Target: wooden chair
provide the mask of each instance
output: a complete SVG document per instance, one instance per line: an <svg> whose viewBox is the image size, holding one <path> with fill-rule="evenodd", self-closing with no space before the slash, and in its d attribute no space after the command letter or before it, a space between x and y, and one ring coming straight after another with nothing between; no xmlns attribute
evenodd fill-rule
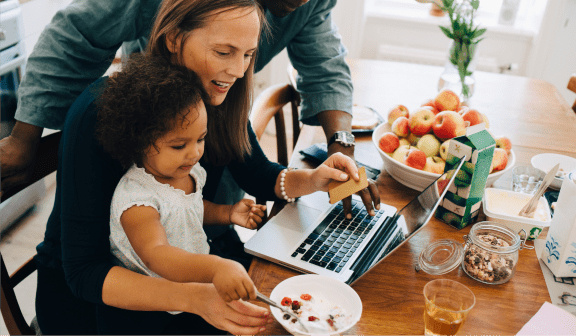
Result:
<svg viewBox="0 0 576 336"><path fill-rule="evenodd" d="M274 118L275 122L277 143L278 161L282 165L287 166L289 161L286 131L286 126L284 118L283 107L290 102L292 113L292 121L293 141L292 148L295 147L300 131L300 127L298 107L299 103L299 93L289 84L279 84L270 87L265 90L258 96L254 102L250 117L252 127L259 141L260 140L270 120Z"/></svg>
<svg viewBox="0 0 576 336"><path fill-rule="evenodd" d="M283 107L289 103L291 104L292 119L291 117L293 136L292 148L294 148L298 139L300 131L300 127L298 106L300 101L299 95L292 85L288 84L279 84L270 87L263 91L255 100L251 111L250 120L254 131L259 141L260 140L270 120L274 118L276 130L276 140L278 157L278 161L281 165L288 166L289 161L286 131L286 125L283 111ZM265 200L256 199L256 203L261 204L265 204Z"/></svg>
<svg viewBox="0 0 576 336"><path fill-rule="evenodd" d="M576 74L572 74L569 80L567 87L571 91L576 93ZM572 107L573 110L576 114L576 101L575 101Z"/></svg>
<svg viewBox="0 0 576 336"><path fill-rule="evenodd" d="M36 265L33 256L24 264L17 269L13 274L9 276L3 257L0 252L1 272L0 276L1 296L0 309L9 334L14 335L37 335L41 334L35 316L30 325L26 322L19 305L13 288L30 275L36 270ZM43 178L56 170L58 161L58 147L61 135L61 131L41 138L36 156L31 179L26 183L8 191L2 195L0 203L6 200L15 194Z"/></svg>

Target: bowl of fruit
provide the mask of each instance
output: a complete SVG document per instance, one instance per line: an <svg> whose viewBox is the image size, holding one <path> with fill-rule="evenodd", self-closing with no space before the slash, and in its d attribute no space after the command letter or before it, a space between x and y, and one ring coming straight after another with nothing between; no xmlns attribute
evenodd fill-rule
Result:
<svg viewBox="0 0 576 336"><path fill-rule="evenodd" d="M486 116L475 109L461 105L459 98L455 93L449 90L443 90L437 96L410 112L406 106L398 105L391 109L388 114L388 120L374 129L372 139L374 144L382 158L386 171L397 181L410 188L421 191L429 185L443 173L451 139L466 134L466 128L483 123L488 128L489 122ZM510 140L506 136L495 137L496 145L491 166L491 171L487 178L486 187L490 186L515 164L515 157Z"/></svg>

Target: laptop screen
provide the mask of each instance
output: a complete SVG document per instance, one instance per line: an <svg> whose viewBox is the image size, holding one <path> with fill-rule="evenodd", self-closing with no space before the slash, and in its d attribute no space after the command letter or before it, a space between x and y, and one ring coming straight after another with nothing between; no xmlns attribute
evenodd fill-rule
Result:
<svg viewBox="0 0 576 336"><path fill-rule="evenodd" d="M447 171L438 178L403 208L392 217L388 218L374 235L372 239L363 252L362 257L358 258L351 268L355 273L346 283L351 284L361 276L367 272L379 262L418 232L430 220L445 194L448 188L453 182L466 159L464 155L451 169ZM394 230L398 225L401 230Z"/></svg>

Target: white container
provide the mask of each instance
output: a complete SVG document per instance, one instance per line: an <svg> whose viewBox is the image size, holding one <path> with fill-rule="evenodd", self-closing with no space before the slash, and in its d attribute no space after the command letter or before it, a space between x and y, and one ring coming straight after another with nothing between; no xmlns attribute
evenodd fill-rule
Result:
<svg viewBox="0 0 576 336"><path fill-rule="evenodd" d="M540 257L556 277L576 277L576 179L571 179L576 173L576 171L572 171L564 180L558 198L554 212L554 217L547 235L545 248L542 251Z"/></svg>
<svg viewBox="0 0 576 336"><path fill-rule="evenodd" d="M521 230L525 230L528 240L536 239L540 232L545 228L550 226L552 220L548 201L543 197L540 198L535 218L530 218L518 216L519 212L530 199L532 195L506 190L491 188L486 188L483 198L483 208L488 221L496 222L508 227L515 232L519 233Z"/></svg>
<svg viewBox="0 0 576 336"><path fill-rule="evenodd" d="M374 144L384 163L384 167L390 176L400 183L414 190L421 191L427 187L441 175L413 168L399 162L394 159L379 148L379 140L384 133L391 131L390 125L386 122L382 122L373 132L372 139ZM508 162L506 168L501 171L497 171L489 174L487 178L486 187L490 187L495 181L512 168L515 164L515 155L512 149L508 157Z"/></svg>

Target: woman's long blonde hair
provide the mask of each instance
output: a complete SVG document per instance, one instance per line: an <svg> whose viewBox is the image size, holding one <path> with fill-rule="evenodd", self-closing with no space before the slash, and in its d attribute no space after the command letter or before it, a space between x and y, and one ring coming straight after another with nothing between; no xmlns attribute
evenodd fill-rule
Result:
<svg viewBox="0 0 576 336"><path fill-rule="evenodd" d="M182 65L182 51L186 40L193 30L204 27L210 18L220 13L237 9L253 9L257 11L260 21L260 32L265 26L266 20L261 7L256 0L164 0L157 14L150 36L147 52L164 58L170 62L175 59ZM208 129L205 147L204 159L216 165L224 165L233 160L243 161L246 155L252 153L247 128L253 92L253 76L255 57L252 58L244 77L238 79L230 89L223 103L208 109ZM168 35L173 40L181 39L180 47L181 49L176 57L170 50L168 46Z"/></svg>

